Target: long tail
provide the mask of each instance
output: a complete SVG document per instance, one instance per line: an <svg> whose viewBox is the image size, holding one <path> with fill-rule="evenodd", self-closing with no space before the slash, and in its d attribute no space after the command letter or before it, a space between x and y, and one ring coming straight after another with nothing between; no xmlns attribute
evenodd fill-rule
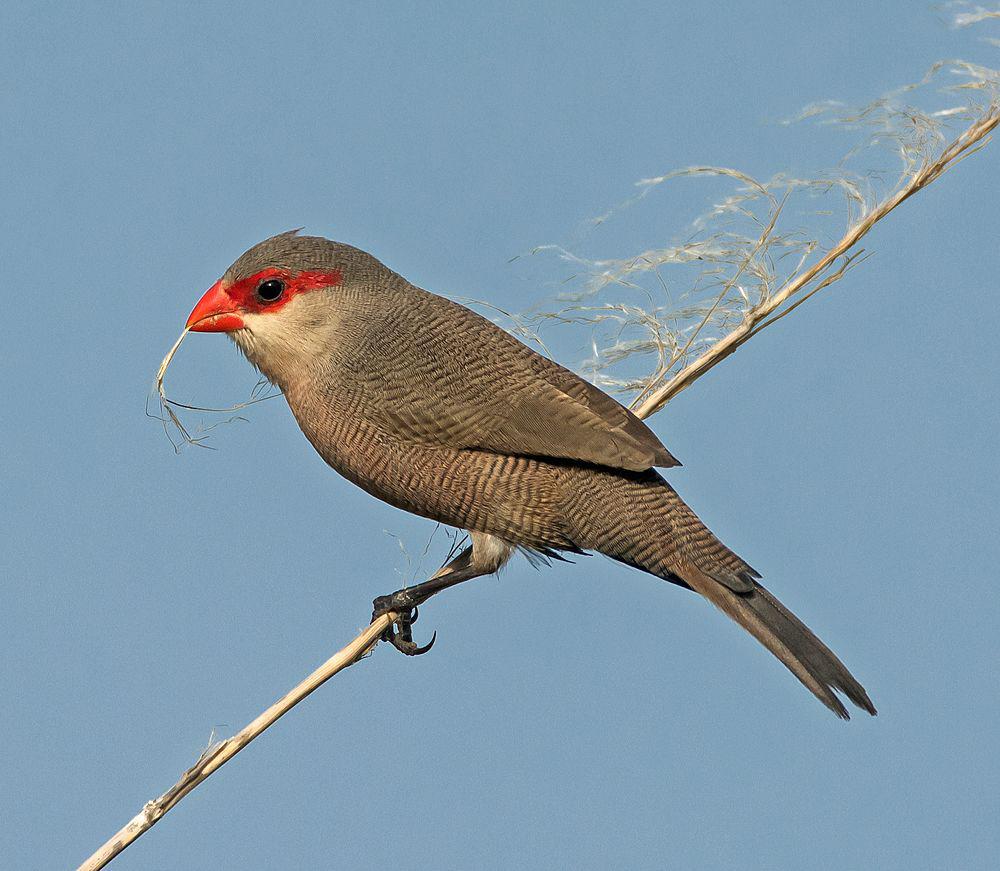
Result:
<svg viewBox="0 0 1000 871"><path fill-rule="evenodd" d="M742 559L723 545L709 530L663 478L653 471L636 475L623 474L591 476L584 491L578 490L573 507L574 539L582 548L597 550L613 558L700 593L768 648L812 693L837 716L849 720L849 713L835 691L841 691L853 704L875 716L876 710L866 691L833 652L758 581L760 575Z"/></svg>
<svg viewBox="0 0 1000 871"><path fill-rule="evenodd" d="M876 710L866 691L834 653L806 626L763 586L753 579L753 589L746 592L735 592L692 566L682 577L690 587L701 594L759 640L825 705L840 718L849 719L849 712L833 690L839 690L855 705L875 716Z"/></svg>

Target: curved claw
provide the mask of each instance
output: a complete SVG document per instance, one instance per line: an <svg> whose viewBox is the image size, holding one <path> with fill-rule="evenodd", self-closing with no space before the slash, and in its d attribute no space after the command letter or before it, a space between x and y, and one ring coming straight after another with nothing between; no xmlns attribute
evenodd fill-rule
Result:
<svg viewBox="0 0 1000 871"><path fill-rule="evenodd" d="M416 607L405 610L391 604L391 597L380 597L375 603L375 612L373 620L390 607L397 609L397 618L386 630L382 636L382 640L388 641L398 650L408 656L417 656L428 652L433 646L436 640L436 631L426 646L419 646L412 640L411 627L418 617L418 611Z"/></svg>
<svg viewBox="0 0 1000 871"><path fill-rule="evenodd" d="M394 633L390 640L394 647L401 652L409 656L416 656L425 654L432 648L436 640L436 632L435 630L429 643L422 647L418 646L411 640L407 640Z"/></svg>

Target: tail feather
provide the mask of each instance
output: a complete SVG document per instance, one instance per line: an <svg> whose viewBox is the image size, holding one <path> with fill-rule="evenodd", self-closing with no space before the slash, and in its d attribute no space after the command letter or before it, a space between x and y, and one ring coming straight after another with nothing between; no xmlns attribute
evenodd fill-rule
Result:
<svg viewBox="0 0 1000 871"><path fill-rule="evenodd" d="M688 585L706 598L754 636L780 660L818 699L840 718L850 719L848 711L834 691L840 691L853 703L873 716L876 710L866 691L834 653L772 594L755 580L751 593L735 593L694 567L681 573Z"/></svg>
<svg viewBox="0 0 1000 871"><path fill-rule="evenodd" d="M701 594L766 646L822 703L840 718L849 719L848 712L837 692L873 716L877 712L867 693L834 653L757 581L761 577L750 565L724 545L707 527L658 473L596 473L592 470L569 469L566 473L575 486L566 488L570 496L564 514L570 523L564 537L584 550L594 550Z"/></svg>

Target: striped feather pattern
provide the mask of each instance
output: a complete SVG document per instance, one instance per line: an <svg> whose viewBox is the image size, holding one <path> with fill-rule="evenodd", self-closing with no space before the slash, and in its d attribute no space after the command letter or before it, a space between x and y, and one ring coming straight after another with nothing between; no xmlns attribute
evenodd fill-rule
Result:
<svg viewBox="0 0 1000 871"><path fill-rule="evenodd" d="M233 334L248 358L282 389L303 432L330 466L376 497L407 511L537 552L593 550L701 594L762 642L836 715L848 716L835 690L872 714L876 710L862 687L827 647L758 583L760 575L714 536L655 469L677 463L645 424L597 388L541 356L471 310L413 286L362 251L325 240L285 234L252 249L226 273L235 279L275 264L293 270L335 269L344 275L343 285L293 299L268 323Z"/></svg>

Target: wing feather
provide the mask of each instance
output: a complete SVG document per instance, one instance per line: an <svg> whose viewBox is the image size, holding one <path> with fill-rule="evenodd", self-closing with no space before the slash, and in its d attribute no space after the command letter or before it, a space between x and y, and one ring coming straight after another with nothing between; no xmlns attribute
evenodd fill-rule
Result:
<svg viewBox="0 0 1000 871"><path fill-rule="evenodd" d="M393 351L392 372L384 366L385 390L396 395L383 404L382 414L395 432L422 443L516 455L579 461L609 467L640 471L656 466L665 467L680 465L650 429L627 408L579 376L539 354L475 312L450 300L410 287L408 317L395 319L385 327L379 346ZM418 312L414 312L412 292L416 291Z"/></svg>

